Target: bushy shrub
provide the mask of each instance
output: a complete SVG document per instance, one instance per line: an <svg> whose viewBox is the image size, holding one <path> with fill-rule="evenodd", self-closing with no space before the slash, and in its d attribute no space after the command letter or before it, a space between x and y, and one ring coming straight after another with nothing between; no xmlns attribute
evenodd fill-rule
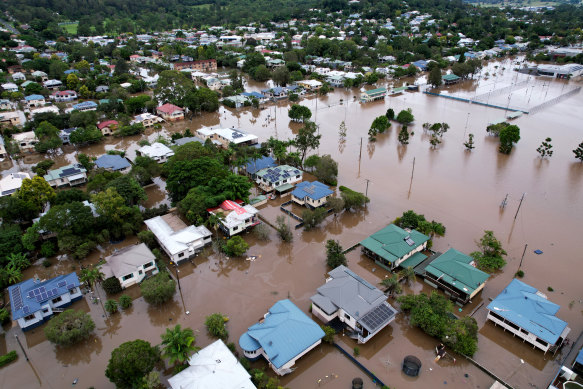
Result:
<svg viewBox="0 0 583 389"><path fill-rule="evenodd" d="M132 306L132 299L130 296L123 294L125 295L120 296L119 301L119 305L123 310L127 309Z"/></svg>
<svg viewBox="0 0 583 389"><path fill-rule="evenodd" d="M122 287L120 282L118 278L112 276L106 279L102 282L102 286L105 291L108 295L116 294L122 291Z"/></svg>
<svg viewBox="0 0 583 389"><path fill-rule="evenodd" d="M79 342L89 337L91 333L94 329L95 325L89 314L82 311L78 311L71 309L69 309L52 318L51 318L44 331L48 340L53 343L64 346L70 346Z"/></svg>
<svg viewBox="0 0 583 389"><path fill-rule="evenodd" d="M16 351L13 350L1 356L0 357L0 367L4 366L14 361L18 358L18 355Z"/></svg>
<svg viewBox="0 0 583 389"><path fill-rule="evenodd" d="M206 317L205 322L208 331L211 335L224 340L228 338L229 334L226 328L226 321L228 320L225 316L220 313L215 313Z"/></svg>
<svg viewBox="0 0 583 389"><path fill-rule="evenodd" d="M157 274L141 283L140 288L144 298L149 304L160 305L172 298L176 290L176 283L167 272L161 272Z"/></svg>

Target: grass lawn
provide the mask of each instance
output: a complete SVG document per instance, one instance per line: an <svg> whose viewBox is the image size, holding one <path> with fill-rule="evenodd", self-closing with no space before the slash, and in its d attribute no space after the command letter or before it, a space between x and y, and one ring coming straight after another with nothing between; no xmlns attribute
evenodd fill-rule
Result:
<svg viewBox="0 0 583 389"><path fill-rule="evenodd" d="M74 35L77 33L78 23L79 22L77 22L69 24L59 26L64 29L68 34Z"/></svg>

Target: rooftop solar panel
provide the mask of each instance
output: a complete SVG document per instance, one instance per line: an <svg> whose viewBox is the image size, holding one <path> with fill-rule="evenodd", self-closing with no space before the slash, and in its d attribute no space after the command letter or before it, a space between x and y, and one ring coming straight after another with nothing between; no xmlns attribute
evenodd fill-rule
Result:
<svg viewBox="0 0 583 389"><path fill-rule="evenodd" d="M66 281L61 281L56 285L59 287L65 287L66 285Z"/></svg>
<svg viewBox="0 0 583 389"><path fill-rule="evenodd" d="M45 293L46 292L46 288L43 286L39 288L39 289L41 293Z"/></svg>
<svg viewBox="0 0 583 389"><path fill-rule="evenodd" d="M30 313L30 309L29 306L24 306L23 309L24 314L28 315Z"/></svg>
<svg viewBox="0 0 583 389"><path fill-rule="evenodd" d="M38 288L33 291L36 296L40 295L40 292Z"/></svg>
<svg viewBox="0 0 583 389"><path fill-rule="evenodd" d="M36 295L36 300L39 304L42 300L42 297L39 295L37 297Z"/></svg>
<svg viewBox="0 0 583 389"><path fill-rule="evenodd" d="M66 287L70 290L75 288L75 285L73 284L70 284Z"/></svg>
<svg viewBox="0 0 583 389"><path fill-rule="evenodd" d="M41 296L43 300L46 300L48 297L47 293L42 293Z"/></svg>

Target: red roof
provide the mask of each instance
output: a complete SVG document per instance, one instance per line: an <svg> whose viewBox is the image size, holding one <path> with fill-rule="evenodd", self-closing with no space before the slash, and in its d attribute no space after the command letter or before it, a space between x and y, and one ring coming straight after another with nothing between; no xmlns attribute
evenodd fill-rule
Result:
<svg viewBox="0 0 583 389"><path fill-rule="evenodd" d="M100 130L106 127L108 127L112 125L116 125L120 124L116 121L114 120L109 120L102 122L97 125L98 129Z"/></svg>
<svg viewBox="0 0 583 389"><path fill-rule="evenodd" d="M221 209L225 211L230 211L234 210L239 214L243 214L247 212L246 210L241 207L245 203L241 200L224 200L218 207L210 208L207 209L208 212L211 213L219 209Z"/></svg>
<svg viewBox="0 0 583 389"><path fill-rule="evenodd" d="M159 111L167 114L171 114L176 111L181 111L182 113L183 109L182 108L172 104L168 103L167 103L157 107L157 111Z"/></svg>
<svg viewBox="0 0 583 389"><path fill-rule="evenodd" d="M76 95L76 92L71 90L67 90L63 91L57 91L53 93L53 96L61 96Z"/></svg>

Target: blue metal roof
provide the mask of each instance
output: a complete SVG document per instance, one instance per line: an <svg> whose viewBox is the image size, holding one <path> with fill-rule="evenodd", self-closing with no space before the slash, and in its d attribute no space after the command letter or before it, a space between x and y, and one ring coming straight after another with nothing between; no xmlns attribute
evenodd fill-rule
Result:
<svg viewBox="0 0 583 389"><path fill-rule="evenodd" d="M89 107L93 108L98 106L98 104L92 101L87 101L73 105L73 109L77 109Z"/></svg>
<svg viewBox="0 0 583 389"><path fill-rule="evenodd" d="M551 344L555 344L568 323L560 319L555 316L560 306L548 300L539 293L537 289L514 278L507 287L488 305L487 309L515 324L535 335L539 338Z"/></svg>
<svg viewBox="0 0 583 389"><path fill-rule="evenodd" d="M296 188L292 191L292 195L298 198L303 199L307 197L312 199L317 200L330 195L334 192L328 188L328 186L318 181L311 182L305 181L296 185Z"/></svg>
<svg viewBox="0 0 583 389"><path fill-rule="evenodd" d="M114 171L121 170L125 168L131 166L127 159L119 155L115 155L105 154L96 159L95 164L97 168L111 169Z"/></svg>
<svg viewBox="0 0 583 389"><path fill-rule="evenodd" d="M583 349L581 349L578 354L575 361L577 363L583 365Z"/></svg>
<svg viewBox="0 0 583 389"><path fill-rule="evenodd" d="M239 344L244 351L251 351L263 348L270 362L277 368L281 367L292 359L300 354L319 340L325 335L320 326L311 319L288 299L279 301L271 307L263 322L255 324L249 328L247 332L240 337Z"/></svg>
<svg viewBox="0 0 583 389"><path fill-rule="evenodd" d="M256 161L251 161L246 164L246 169L247 173L251 174L255 174L258 171L265 168L268 168L277 166L277 165L272 157L267 156L266 158L265 156L260 159L254 160Z"/></svg>
<svg viewBox="0 0 583 389"><path fill-rule="evenodd" d="M12 312L13 320L17 320L41 310L46 301L56 298L67 293L75 287L79 287L80 283L76 273L74 272L69 274L58 276L52 279L41 282L36 282L32 278L11 286L8 288Z"/></svg>
<svg viewBox="0 0 583 389"><path fill-rule="evenodd" d="M32 94L34 95L26 96L25 99L26 101L39 100L45 99L44 98L44 96L37 94Z"/></svg>
<svg viewBox="0 0 583 389"><path fill-rule="evenodd" d="M244 92L240 94L247 97L248 97L260 99L264 98L265 96L260 93L256 92Z"/></svg>

